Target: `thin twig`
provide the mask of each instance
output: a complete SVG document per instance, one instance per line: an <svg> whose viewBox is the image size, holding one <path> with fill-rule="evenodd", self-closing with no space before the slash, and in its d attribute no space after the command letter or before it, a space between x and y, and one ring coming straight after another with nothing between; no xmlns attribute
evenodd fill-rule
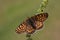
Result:
<svg viewBox="0 0 60 40"><path fill-rule="evenodd" d="M27 40L32 40L31 35L32 34L26 34Z"/></svg>

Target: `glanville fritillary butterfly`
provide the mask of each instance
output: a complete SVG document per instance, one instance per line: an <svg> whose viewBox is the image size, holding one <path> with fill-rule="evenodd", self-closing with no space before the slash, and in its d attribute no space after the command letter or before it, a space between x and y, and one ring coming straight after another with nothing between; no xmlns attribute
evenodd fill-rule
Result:
<svg viewBox="0 0 60 40"><path fill-rule="evenodd" d="M16 33L20 34L26 32L27 34L31 34L35 32L37 30L41 29L43 27L43 23L48 17L48 13L42 13L35 15L27 19L17 27L15 31L16 31Z"/></svg>

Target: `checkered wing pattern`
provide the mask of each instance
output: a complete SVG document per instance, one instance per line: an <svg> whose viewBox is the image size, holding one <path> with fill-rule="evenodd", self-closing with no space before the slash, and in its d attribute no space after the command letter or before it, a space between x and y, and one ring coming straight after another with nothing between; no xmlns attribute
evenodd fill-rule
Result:
<svg viewBox="0 0 60 40"><path fill-rule="evenodd" d="M43 27L43 23L48 17L48 13L40 13L42 14L38 14L31 17L27 19L21 24L20 24L16 30L16 32L20 34L21 33L25 32L29 34L31 34L35 32L35 30L41 29Z"/></svg>

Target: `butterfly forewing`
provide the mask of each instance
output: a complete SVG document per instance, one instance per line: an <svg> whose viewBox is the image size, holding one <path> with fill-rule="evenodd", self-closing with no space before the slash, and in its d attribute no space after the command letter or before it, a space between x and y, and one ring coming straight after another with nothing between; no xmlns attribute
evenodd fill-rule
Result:
<svg viewBox="0 0 60 40"><path fill-rule="evenodd" d="M42 22L46 20L48 16L48 13L40 13L42 14L37 14L35 17L35 18L37 21L41 21Z"/></svg>
<svg viewBox="0 0 60 40"><path fill-rule="evenodd" d="M26 30L26 23L24 22L21 24L20 24L16 30L16 33L20 34L21 33L25 32Z"/></svg>

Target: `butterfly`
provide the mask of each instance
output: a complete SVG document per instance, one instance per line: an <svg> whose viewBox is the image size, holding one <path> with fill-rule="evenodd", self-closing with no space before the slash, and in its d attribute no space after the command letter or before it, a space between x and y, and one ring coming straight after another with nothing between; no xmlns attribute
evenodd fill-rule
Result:
<svg viewBox="0 0 60 40"><path fill-rule="evenodd" d="M31 34L35 32L37 30L41 29L43 27L43 23L48 17L48 13L42 13L35 15L27 19L18 26L15 31L16 31L16 33L20 34L26 32L27 34Z"/></svg>

